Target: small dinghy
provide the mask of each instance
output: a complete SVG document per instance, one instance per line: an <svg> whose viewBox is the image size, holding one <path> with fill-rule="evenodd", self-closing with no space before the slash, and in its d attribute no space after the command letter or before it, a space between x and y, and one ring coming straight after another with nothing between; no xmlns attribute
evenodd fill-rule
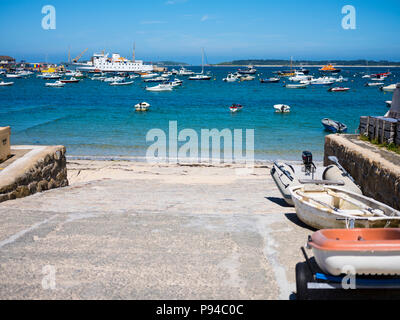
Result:
<svg viewBox="0 0 400 320"><path fill-rule="evenodd" d="M147 111L149 109L150 105L150 104L146 102L142 102L135 105L135 110L138 111Z"/></svg>
<svg viewBox="0 0 400 320"><path fill-rule="evenodd" d="M312 249L316 262L323 272L336 276L344 274L347 266L352 266L356 274L361 275L400 275L400 229L389 228L385 229L381 228L375 229L339 229L321 230L314 233L307 243L307 247Z"/></svg>
<svg viewBox="0 0 400 320"><path fill-rule="evenodd" d="M229 107L230 111L230 112L235 113L242 110L243 106L239 104L233 104L233 105Z"/></svg>
<svg viewBox="0 0 400 320"><path fill-rule="evenodd" d="M335 186L307 185L290 187L291 194L296 210L296 214L301 221L310 226L317 229L326 229L343 228L348 227L350 222L353 221L356 228L369 228L400 227L400 212L390 207L371 198Z"/></svg>
<svg viewBox="0 0 400 320"><path fill-rule="evenodd" d="M7 82L1 81L0 84L0 86L11 86L15 83L13 82Z"/></svg>
<svg viewBox="0 0 400 320"><path fill-rule="evenodd" d="M347 126L344 124L338 121L333 120L326 118L325 118L321 121L326 131L328 131L334 133L343 133L347 132Z"/></svg>
<svg viewBox="0 0 400 320"><path fill-rule="evenodd" d="M275 112L278 113L289 113L290 111L290 106L282 104L276 104L278 105L274 105Z"/></svg>
<svg viewBox="0 0 400 320"><path fill-rule="evenodd" d="M345 92L350 90L350 88L344 87L336 87L328 89L329 92Z"/></svg>
<svg viewBox="0 0 400 320"><path fill-rule="evenodd" d="M304 89L308 87L308 84L286 84L285 87L291 89Z"/></svg>
<svg viewBox="0 0 400 320"><path fill-rule="evenodd" d="M50 83L46 83L45 86L50 87L64 87L65 84L60 81L55 81L57 82Z"/></svg>
<svg viewBox="0 0 400 320"><path fill-rule="evenodd" d="M261 79L260 78L260 83L278 83L280 82L280 78L272 77L273 78Z"/></svg>
<svg viewBox="0 0 400 320"><path fill-rule="evenodd" d="M336 164L326 167L320 166L316 167L312 160L312 155L310 151L305 151L302 153L303 165L299 165L280 162L276 162L275 161L270 173L283 198L288 205L294 206L290 189L292 187L308 184L321 185L335 185L358 194L362 194L361 190L356 184L353 179L343 167L339 163L337 157L329 157L329 160Z"/></svg>

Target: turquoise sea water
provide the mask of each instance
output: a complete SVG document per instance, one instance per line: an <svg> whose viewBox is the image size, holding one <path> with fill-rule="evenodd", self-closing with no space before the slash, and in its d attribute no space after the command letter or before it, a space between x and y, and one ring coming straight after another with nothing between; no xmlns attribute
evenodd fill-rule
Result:
<svg viewBox="0 0 400 320"><path fill-rule="evenodd" d="M363 87L369 79L362 79L360 73L367 70L359 68L346 68L340 73L350 81L334 85L350 87L351 92L333 93L327 91L328 87L312 86L306 89L285 89L282 82L277 84L261 84L258 80L235 83L226 83L222 81L228 72L235 72L237 68L219 67L205 68L213 74L213 81L189 81L183 76L184 84L172 92L149 92L143 89L146 84L138 77L132 86L111 87L107 83L85 79L77 84L68 84L63 88L53 88L45 87L46 80L39 79L33 76L27 79L12 79L16 83L11 87L0 87L0 126L10 125L12 129L12 144L42 144L46 145L61 144L66 146L68 155L142 157L151 143L146 143L146 134L150 129L159 128L168 133L169 121L178 121L178 130L189 128L196 130L200 134L200 129L255 129L255 159L300 159L301 150L311 150L317 160L322 160L325 133L321 124L321 119L326 117L341 121L348 125L350 134L357 129L360 115L383 115L388 111L384 101L392 99L392 94L382 92L377 87ZM291 105L291 114L274 114L273 105L281 103ZM133 107L137 103L144 101L151 103L151 110L145 113L136 112ZM400 77L400 70L392 69L392 75L385 80L386 85L397 82ZM258 68L258 73L263 77L271 77L277 68ZM229 113L229 106L233 103L241 103L244 107L243 111L234 114ZM371 73L386 72L388 69L371 69ZM317 69L311 67L311 74L319 75ZM191 70L199 72L200 68L194 66Z"/></svg>

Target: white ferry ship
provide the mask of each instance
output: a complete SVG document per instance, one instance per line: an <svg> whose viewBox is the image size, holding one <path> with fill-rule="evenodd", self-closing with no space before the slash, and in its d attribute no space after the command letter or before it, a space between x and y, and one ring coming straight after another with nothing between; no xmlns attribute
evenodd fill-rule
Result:
<svg viewBox="0 0 400 320"><path fill-rule="evenodd" d="M136 60L132 61L120 56L121 55L114 53L110 58L107 54L99 53L95 53L90 61L84 64L82 63L80 64L76 63L78 69L83 71L87 71L98 70L104 72L149 72L153 71L153 65L144 64L142 60Z"/></svg>

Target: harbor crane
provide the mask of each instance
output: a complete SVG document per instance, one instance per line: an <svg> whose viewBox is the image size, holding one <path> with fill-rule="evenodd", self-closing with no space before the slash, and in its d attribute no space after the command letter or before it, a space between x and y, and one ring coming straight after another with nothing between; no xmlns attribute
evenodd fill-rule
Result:
<svg viewBox="0 0 400 320"><path fill-rule="evenodd" d="M77 63L79 60L88 49L87 47L86 49L75 58L71 61L75 62L73 63Z"/></svg>

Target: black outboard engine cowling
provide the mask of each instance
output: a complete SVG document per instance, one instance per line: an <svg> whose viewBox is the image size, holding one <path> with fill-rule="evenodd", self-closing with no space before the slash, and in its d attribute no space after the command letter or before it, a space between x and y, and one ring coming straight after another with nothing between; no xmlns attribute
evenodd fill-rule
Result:
<svg viewBox="0 0 400 320"><path fill-rule="evenodd" d="M303 163L307 168L307 166L311 166L313 158L312 160L312 153L309 151L303 151L302 156Z"/></svg>

